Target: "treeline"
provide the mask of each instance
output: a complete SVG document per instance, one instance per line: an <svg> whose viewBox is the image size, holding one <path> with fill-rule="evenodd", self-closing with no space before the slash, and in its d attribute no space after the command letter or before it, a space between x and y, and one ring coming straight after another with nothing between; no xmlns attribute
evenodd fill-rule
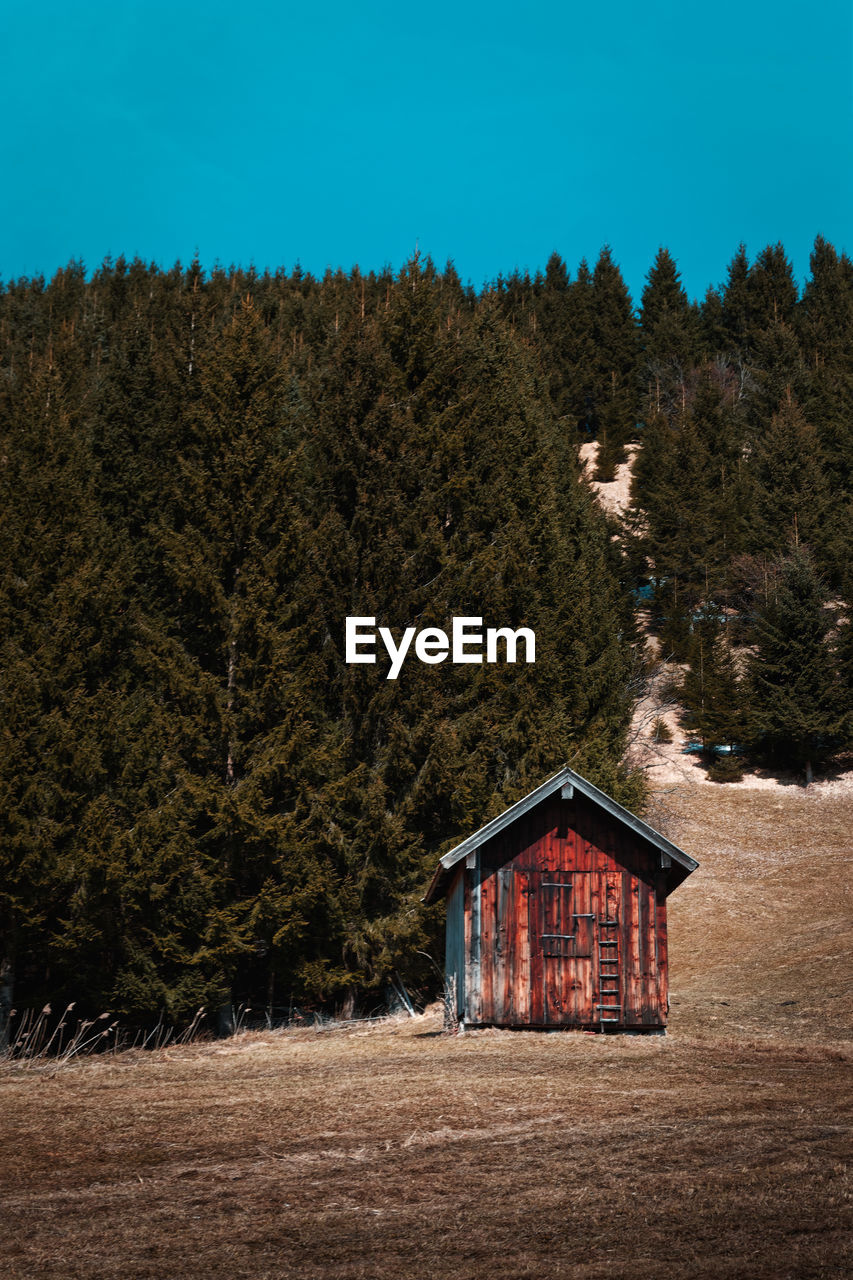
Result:
<svg viewBox="0 0 853 1280"><path fill-rule="evenodd" d="M850 745L853 673L853 263L820 237L811 256L809 277L799 291L782 245L769 246L750 262L742 245L729 266L725 283L698 303L689 301L670 253L661 249L647 277L637 316L607 249L591 272L583 262L572 280L556 253L543 275L498 281L500 306L548 373L553 414L577 440L598 440L598 479L610 480L631 442L638 444L630 512L620 531L635 593L659 638L663 656L688 664L678 694L687 706L693 731L711 760L718 748L735 746L754 760L811 770L814 763ZM731 761L714 765L714 777L736 777L739 765Z"/></svg>
<svg viewBox="0 0 853 1280"><path fill-rule="evenodd" d="M608 249L572 275L556 253L537 276L513 274L476 293L452 270L414 259L400 273L265 273L108 261L90 277L74 262L51 279L10 282L0 293L2 755L0 759L0 1005L75 998L94 1014L107 1007L129 1019L188 1022L198 1010L249 1002L255 1009L375 1001L391 979L427 990L442 923L419 899L439 854L566 761L631 805L642 793L621 765L639 669L635 605L642 605L666 655L686 663L683 694L706 750L730 744L803 768L850 743L853 408L853 266L819 239L801 292L781 246L734 257L724 286L691 303L668 252L658 253L637 311ZM397 681L386 680L387 665L346 665L344 619L373 616L399 637L406 626L449 628L455 615L536 631L536 665L405 665ZM606 521L578 472L577 445L596 439L598 478L610 479L631 444L638 448L631 512L622 527Z"/></svg>
<svg viewBox="0 0 853 1280"><path fill-rule="evenodd" d="M709 753L723 745L738 746L754 760L803 770L810 781L813 764L850 744L853 704L850 629L853 579L853 264L819 237L811 257L809 278L800 294L781 245L768 247L750 264L742 247L733 259L723 289L709 292L699 310L688 305L669 255L659 254L642 299L641 319L646 357L642 443L635 474L630 544L636 570L653 585L651 604L664 652L689 663L681 692L697 737ZM715 764L717 778L737 776L737 764Z"/></svg>
<svg viewBox="0 0 853 1280"><path fill-rule="evenodd" d="M13 281L0 294L2 753L0 757L0 923L4 1006L73 999L94 1014L108 1008L128 1019L188 1022L197 1011L244 1003L275 1011L317 1002L376 1002L392 977L422 989L433 982L441 915L419 899L439 854L567 760L629 801L637 796L620 765L631 704L633 616L622 557L577 470L573 435L555 421L539 356L513 331L500 289L476 296L449 270L414 260L400 274L310 276L157 267L119 260L87 276L75 263L50 280ZM533 628L536 665L406 665L397 681L386 680L387 665L346 665L343 626L347 615L372 616L399 636L407 625L450 627L452 616L483 616L487 625Z"/></svg>

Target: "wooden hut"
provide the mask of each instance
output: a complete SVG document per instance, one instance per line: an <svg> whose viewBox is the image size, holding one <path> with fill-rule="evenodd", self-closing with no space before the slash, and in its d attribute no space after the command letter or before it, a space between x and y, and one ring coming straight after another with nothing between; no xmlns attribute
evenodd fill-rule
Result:
<svg viewBox="0 0 853 1280"><path fill-rule="evenodd" d="M692 858L567 766L443 856L424 899L428 903L447 896L446 969L449 990L455 989L459 1026L572 1027L600 1030L662 1032L667 1023L668 997L666 899L698 865Z"/></svg>

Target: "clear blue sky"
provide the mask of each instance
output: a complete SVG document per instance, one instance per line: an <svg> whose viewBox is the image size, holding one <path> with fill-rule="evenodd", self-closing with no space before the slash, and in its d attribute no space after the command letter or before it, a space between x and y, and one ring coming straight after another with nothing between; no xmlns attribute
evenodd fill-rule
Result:
<svg viewBox="0 0 853 1280"><path fill-rule="evenodd" d="M593 3L442 0L412 10L398 3L331 1L312 10L292 3L136 0L44 0L1 8L0 278L51 272L74 256L95 268L107 254L143 257L169 267L175 260L277 267L400 267L418 245L441 266L449 257L475 286L515 267L537 269L556 248L571 268L609 242L637 300L658 245L669 247L693 296L720 280L741 239L751 255L781 238L802 281L815 233L853 252L853 5L847 0L813 4L743 0L691 6L667 0Z"/></svg>

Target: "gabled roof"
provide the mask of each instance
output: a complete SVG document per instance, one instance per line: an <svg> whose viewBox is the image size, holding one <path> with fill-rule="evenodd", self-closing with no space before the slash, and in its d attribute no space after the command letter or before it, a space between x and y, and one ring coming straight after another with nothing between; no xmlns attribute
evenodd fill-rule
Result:
<svg viewBox="0 0 853 1280"><path fill-rule="evenodd" d="M699 864L665 837L569 767L565 766L555 774L516 803L443 855L423 900L427 904L437 899L452 869L471 853L532 809L544 799L567 784L647 841L683 869L679 882L697 868Z"/></svg>

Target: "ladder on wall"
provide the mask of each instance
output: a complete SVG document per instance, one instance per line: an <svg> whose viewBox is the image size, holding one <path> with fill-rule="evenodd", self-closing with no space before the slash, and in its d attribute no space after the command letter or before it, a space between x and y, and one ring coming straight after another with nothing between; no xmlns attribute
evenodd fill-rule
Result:
<svg viewBox="0 0 853 1280"><path fill-rule="evenodd" d="M599 919L598 926L599 1003L597 1007L600 1026L617 1025L622 1021L622 1007L620 1003L619 932L619 922L615 919Z"/></svg>

